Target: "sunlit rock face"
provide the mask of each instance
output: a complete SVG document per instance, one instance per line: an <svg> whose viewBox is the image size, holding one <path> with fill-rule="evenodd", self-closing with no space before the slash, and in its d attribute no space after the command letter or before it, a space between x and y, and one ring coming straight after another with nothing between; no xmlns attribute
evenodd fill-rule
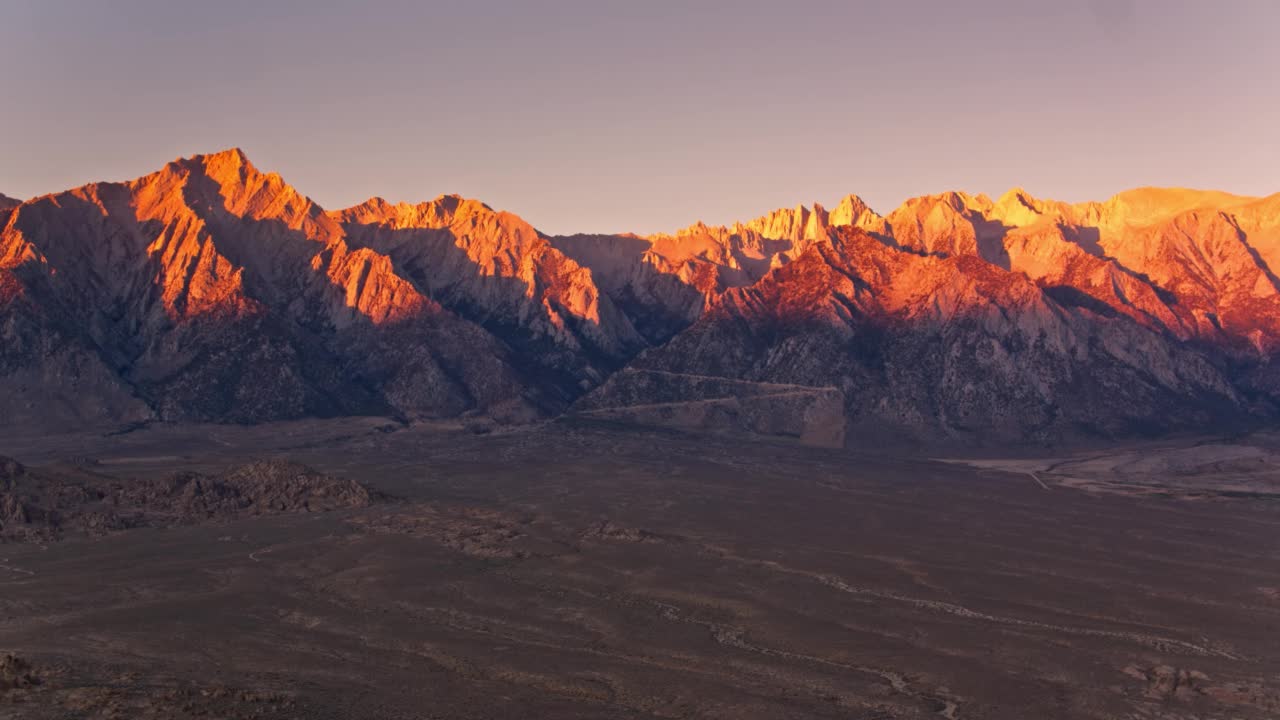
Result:
<svg viewBox="0 0 1280 720"><path fill-rule="evenodd" d="M832 208L799 206L723 227L699 223L671 234L545 236L517 216L455 195L413 205L374 199L344 210L325 211L273 173L260 172L239 150L178 160L134 182L99 183L22 202L0 197L0 395L13 421L63 425L160 419L238 422L345 414L448 417L477 412L514 422L568 410L654 421L667 416L703 430L716 424L831 442L889 436L1046 440L1065 434L1121 434L1250 422L1274 417L1280 377L1270 361L1280 341L1280 194L1261 199L1181 189L1138 189L1101 202L1072 204L1039 199L1017 188L996 199L953 192L912 199L883 217L851 194Z"/></svg>
<svg viewBox="0 0 1280 720"><path fill-rule="evenodd" d="M70 413L87 421L153 417L251 422L284 417L362 413L445 416L478 410L515 417L557 411L645 343L607 297L600 297L589 272L563 256L523 221L474 202L449 197L415 207L372 204L328 214L276 175L258 171L239 149L172 162L162 170L132 182L95 184L30 201L8 211L0 245L7 332L15 339L4 351L9 376L50 375L49 365L75 348L83 375L59 373L33 384L79 408ZM130 402L84 400L102 387ZM23 395L14 401L34 409L37 403Z"/></svg>
<svg viewBox="0 0 1280 720"><path fill-rule="evenodd" d="M601 275L616 279L608 288L637 287L636 267L641 265L678 277L709 300L733 288L751 286L774 269L792 262L817 243L830 242L835 228L857 228L889 245L915 254L939 257L976 257L993 266L1024 276L1059 299L1078 298L1184 340L1195 338L1256 353L1258 340L1272 344L1280 332L1272 303L1277 295L1271 264L1280 262L1280 194L1262 200L1209 191L1147 188L1123 192L1107 201L1073 204L1037 199L1018 187L996 199L956 192L913 198L883 218L855 196L848 196L831 213L819 206L779 210L752 221L727 227L698 224L670 236L575 236L551 240Z"/></svg>
<svg viewBox="0 0 1280 720"><path fill-rule="evenodd" d="M446 196L418 205L391 205L377 198L355 207L329 214L344 227L348 243L386 256L418 287L457 312L489 329L517 349L528 349L529 361L537 363L558 356L548 367L570 368L592 383L645 344L628 319L598 287L591 271L564 255L525 221L510 213L495 211L476 200Z"/></svg>
<svg viewBox="0 0 1280 720"><path fill-rule="evenodd" d="M1085 296L1154 329L1168 332L1181 339L1197 339L1236 351L1269 353L1280 333L1276 282L1270 266L1277 258L1275 199L1246 198L1218 192L1149 188L1124 192L1103 203L1070 204L1035 199L1021 189L1012 190L996 202L956 195L907 202L912 218L935 218L933 231L927 222L908 225L910 233L893 224L894 239L904 247L950 255L977 254L990 262L1026 276L1047 289L1060 289L1059 296ZM964 217L954 231L936 217ZM975 252L969 249L968 238L974 238ZM904 212L901 208L890 217L896 219Z"/></svg>
<svg viewBox="0 0 1280 720"><path fill-rule="evenodd" d="M1205 355L1120 313L1099 312L1088 303L1060 302L1025 275L1004 270L971 255L948 257L910 253L854 228L838 228L830 242L817 245L752 286L725 292L692 327L633 361L632 368L796 386L837 388L843 395L849 438L917 437L962 438L974 436L993 441L1051 440L1063 433L1129 434L1246 416L1256 410L1221 368ZM616 389L612 381L590 395L592 407L607 407Z"/></svg>
<svg viewBox="0 0 1280 720"><path fill-rule="evenodd" d="M1277 285L1268 257L1280 262L1280 195L1262 199L1180 189L1141 189L1119 194L1106 202L1074 204L1040 200L1017 188L997 199L954 192L912 199L883 218L852 197L828 214L819 206L780 211L734 228L695 227L674 237L649 237L640 258L677 276L718 278L703 286L706 310L691 327L633 361L631 368L803 386L839 388L844 394L849 438L889 436L1048 440L1067 434L1118 435L1232 423L1274 417L1277 379L1271 360L1280 333ZM593 393L586 408L633 402L613 381Z"/></svg>

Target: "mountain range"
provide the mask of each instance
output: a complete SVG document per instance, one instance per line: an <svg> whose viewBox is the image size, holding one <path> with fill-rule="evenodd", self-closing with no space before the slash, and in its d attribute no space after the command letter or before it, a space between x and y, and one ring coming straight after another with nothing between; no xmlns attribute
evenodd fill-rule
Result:
<svg viewBox="0 0 1280 720"><path fill-rule="evenodd" d="M345 210L327 211L236 149L178 160L133 182L97 183L20 202L0 195L0 402L6 424L62 428L163 420L250 423L301 417L384 415L407 419L481 416L509 424L569 413L639 423L788 435L823 444L913 440L1017 442L1243 427L1274 420L1280 412L1280 279L1280 194L1258 199L1211 191L1147 188L1123 192L1104 202L1067 204L1013 189L997 199L954 192L915 198L883 216L851 194L829 211L819 205L778 210L732 227L697 224L670 235L545 235L519 217L455 195L413 205L375 198Z"/></svg>

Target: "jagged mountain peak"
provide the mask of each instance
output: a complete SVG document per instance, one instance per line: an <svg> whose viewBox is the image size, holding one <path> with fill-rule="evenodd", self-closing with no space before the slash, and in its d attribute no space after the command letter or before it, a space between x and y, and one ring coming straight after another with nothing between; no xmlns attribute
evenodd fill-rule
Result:
<svg viewBox="0 0 1280 720"><path fill-rule="evenodd" d="M1078 216L1079 212L1073 207L1060 201L1037 198L1022 187L1015 187L1008 190L986 208L979 210L984 216L1009 227L1022 227L1034 225L1042 221L1058 222Z"/></svg>
<svg viewBox="0 0 1280 720"><path fill-rule="evenodd" d="M251 164L246 152L241 148L237 146L232 146L221 150L208 153L200 153L184 158L179 158L178 161L188 160L202 163L215 162L238 163L236 164L247 165Z"/></svg>
<svg viewBox="0 0 1280 720"><path fill-rule="evenodd" d="M343 222L366 224L378 224L404 228L440 228L450 226L456 219L487 215L511 215L497 211L490 206L477 199L467 198L457 194L443 194L432 200L414 204L402 201L393 204L380 197L373 197L363 203L339 211L330 211L330 215Z"/></svg>
<svg viewBox="0 0 1280 720"><path fill-rule="evenodd" d="M260 171L238 147L214 153L199 154L173 161L160 170L120 185L133 197L141 220L173 221L192 212L206 223L223 224L246 219L279 223L283 229L302 233L328 244L340 235L337 226L315 202L288 183L278 173Z"/></svg>
<svg viewBox="0 0 1280 720"><path fill-rule="evenodd" d="M826 239L826 231L828 227L828 213L820 204L814 203L811 208L799 203L793 208L779 208L765 215L745 223L735 223L734 230L741 232L743 230L756 233L763 238L773 240L786 240L796 243Z"/></svg>
<svg viewBox="0 0 1280 720"><path fill-rule="evenodd" d="M1024 188L1019 186L1014 186L1001 195L993 204L993 210L1001 208L1013 208L1020 207L1034 211L1038 211L1041 202Z"/></svg>
<svg viewBox="0 0 1280 720"><path fill-rule="evenodd" d="M198 165L209 169L215 173L220 170L238 170L242 168L252 172L258 172L245 152L240 147L231 147L226 149L209 153L203 153L175 160L179 164Z"/></svg>
<svg viewBox="0 0 1280 720"><path fill-rule="evenodd" d="M888 235L888 228L885 218L870 208L862 198L852 193L842 198L827 218L831 226L853 226L868 232L884 235Z"/></svg>
<svg viewBox="0 0 1280 720"><path fill-rule="evenodd" d="M257 168L240 148L234 147L213 153L198 154L174 160L161 170L141 178L136 182L153 182L168 175L205 178L216 183L220 189L237 194L234 189L238 186L247 186L256 184L269 183L280 190L288 186L277 173L264 173Z"/></svg>
<svg viewBox="0 0 1280 720"><path fill-rule="evenodd" d="M874 212L860 195L850 193L842 197L836 204L833 214L837 212L846 212L855 216L864 212L870 211Z"/></svg>
<svg viewBox="0 0 1280 720"><path fill-rule="evenodd" d="M945 207L953 211L961 213L972 211L984 212L990 210L992 206L990 198L983 194L974 195L961 191L946 191L941 193L919 196L907 199L894 213L908 211L917 213L921 211L927 212L937 207Z"/></svg>

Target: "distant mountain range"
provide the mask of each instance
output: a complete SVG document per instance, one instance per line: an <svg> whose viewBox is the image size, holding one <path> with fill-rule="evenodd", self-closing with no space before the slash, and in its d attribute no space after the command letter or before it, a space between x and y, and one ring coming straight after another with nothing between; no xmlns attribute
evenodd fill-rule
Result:
<svg viewBox="0 0 1280 720"><path fill-rule="evenodd" d="M912 199L883 217L851 195L833 209L797 207L727 227L698 224L671 235L544 235L517 216L453 195L415 205L370 201L345 210L325 211L273 173L261 173L238 149L176 161L134 182L94 184L21 202L0 196L0 423L56 428L161 420L253 423L286 418L363 414L432 418L478 415L509 423L570 413L630 422L795 436L822 444L890 441L1020 442L1184 430L1218 430L1274 420L1280 412L1280 279L1280 194L1259 198L1184 189L1139 188L1098 203L1066 204L1011 190L997 200L955 192Z"/></svg>

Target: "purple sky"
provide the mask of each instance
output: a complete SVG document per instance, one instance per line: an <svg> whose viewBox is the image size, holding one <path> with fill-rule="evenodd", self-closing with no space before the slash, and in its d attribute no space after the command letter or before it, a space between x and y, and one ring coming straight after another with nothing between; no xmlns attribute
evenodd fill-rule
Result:
<svg viewBox="0 0 1280 720"><path fill-rule="evenodd" d="M132 178L177 157L240 145L261 169L275 170L328 209L350 205L373 195L414 202L454 191L518 213L546 232L672 230L696 221L727 222L802 202L827 204L852 191L885 213L906 197L954 188L997 195L1013 185L1063 200L1101 199L1123 188L1149 184L1209 187L1249 194L1280 192L1280 3L1275 0L1058 0L827 2L543 0L383 1L0 0L0 192L25 197L99 180Z"/></svg>

